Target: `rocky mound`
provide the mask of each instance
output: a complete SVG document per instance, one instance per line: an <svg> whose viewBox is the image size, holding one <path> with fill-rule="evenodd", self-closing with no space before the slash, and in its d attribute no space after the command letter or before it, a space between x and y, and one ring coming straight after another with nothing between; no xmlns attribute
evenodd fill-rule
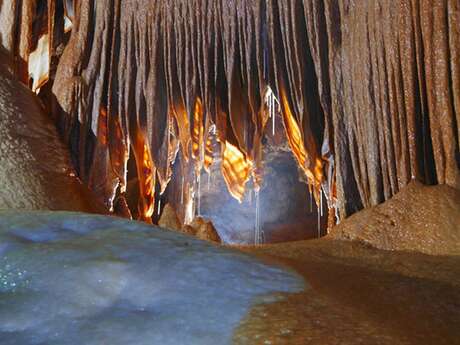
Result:
<svg viewBox="0 0 460 345"><path fill-rule="evenodd" d="M91 193L79 182L74 171L71 166L68 150L60 140L56 129L51 119L44 113L37 97L28 89L12 76L7 54L0 50L0 163L0 209L40 209L63 210L94 212L105 212L104 207L95 202Z"/></svg>
<svg viewBox="0 0 460 345"><path fill-rule="evenodd" d="M167 229L176 230L176 231L181 229L181 224L172 206L169 203L165 205L158 223L159 226Z"/></svg>
<svg viewBox="0 0 460 345"><path fill-rule="evenodd" d="M212 242L216 242L220 243L221 239L219 235L211 221L207 220L202 217L196 217L191 224L186 225L182 226L178 218L176 213L171 205L167 204L164 208L158 224L161 227L190 235L195 236L200 239Z"/></svg>
<svg viewBox="0 0 460 345"><path fill-rule="evenodd" d="M438 255L460 255L460 191L445 185L425 186L416 182L412 182L391 199L380 205L359 212L346 219L332 230L330 237L337 239L357 240L377 248L387 250L398 250L419 251L427 254Z"/></svg>

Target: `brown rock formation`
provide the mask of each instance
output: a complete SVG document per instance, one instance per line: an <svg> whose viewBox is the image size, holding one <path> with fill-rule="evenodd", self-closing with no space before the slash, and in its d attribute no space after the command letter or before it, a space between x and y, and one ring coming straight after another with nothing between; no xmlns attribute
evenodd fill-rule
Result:
<svg viewBox="0 0 460 345"><path fill-rule="evenodd" d="M218 234L211 221L205 219L201 217L196 217L191 224L185 224L182 226L179 220L173 207L168 203L163 209L158 225L164 228L184 233L190 235L195 236L200 239L213 242L222 242Z"/></svg>
<svg viewBox="0 0 460 345"><path fill-rule="evenodd" d="M150 219L160 192L164 192L172 174L172 166L179 148L183 158L180 169L187 191L186 201L196 194L196 179L209 156L207 142L215 136L220 145L225 177L230 190L240 198L249 177L257 190L263 175L262 147L270 115L279 113L292 151L313 190L317 202L322 188L330 207L336 207L341 218L389 199L413 179L429 184L446 184L459 189L460 55L459 5L457 0L378 0L374 1L320 0L192 0L149 1L145 0L83 0L76 3L72 36L60 61L53 89L58 104L55 108L61 131L71 148L79 176L110 206L115 195L124 194L127 183L127 163L130 156L134 158L139 192L139 218ZM17 20L2 23L3 44L20 48L16 54L26 60L36 35L30 35L30 16L40 17L39 7L22 9L13 16L3 5L1 16ZM61 34L63 9L50 0L46 4L51 45L50 56L56 56ZM21 28L17 44L12 44L11 25ZM279 108L265 99L270 89L279 102Z"/></svg>
<svg viewBox="0 0 460 345"><path fill-rule="evenodd" d="M460 191L445 185L435 186L424 186L416 182L412 182L389 200L382 204L356 213L332 229L331 238L339 239L356 240L377 248L387 250L402 250L417 251L434 255L460 255Z"/></svg>
<svg viewBox="0 0 460 345"><path fill-rule="evenodd" d="M182 227L180 222L173 207L169 204L167 204L163 209L158 225L164 228L175 230L180 230Z"/></svg>
<svg viewBox="0 0 460 345"><path fill-rule="evenodd" d="M7 53L1 52L3 58L0 62L0 176L1 183L0 198L0 209L57 210L64 210L107 213L105 209L94 201L92 193L77 179L76 174L71 164L69 155L65 146L60 140L56 128L48 116L43 111L39 100L34 94L11 75L4 71L10 66Z"/></svg>
<svg viewBox="0 0 460 345"><path fill-rule="evenodd" d="M209 241L214 242L221 242L221 240L216 230L211 222L201 217L196 217L193 221L188 227L192 228L194 232L194 235L200 239Z"/></svg>
<svg viewBox="0 0 460 345"><path fill-rule="evenodd" d="M454 87L458 81L459 52L458 7L458 1L421 1L400 0L367 2L326 1L324 20L315 21L320 24L315 30L319 36L326 29L328 33L327 41L320 39L321 47L328 48L333 131L338 197L346 214L362 206L366 207L380 203L396 193L413 178L426 183L446 183L459 188L459 162L458 121L460 112L456 100L459 96L458 88Z"/></svg>

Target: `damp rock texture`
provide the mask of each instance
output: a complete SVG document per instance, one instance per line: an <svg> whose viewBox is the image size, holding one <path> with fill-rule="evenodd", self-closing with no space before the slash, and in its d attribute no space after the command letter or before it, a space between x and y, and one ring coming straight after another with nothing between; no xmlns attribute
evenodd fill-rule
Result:
<svg viewBox="0 0 460 345"><path fill-rule="evenodd" d="M46 49L40 53L49 57L47 68L51 69L54 73L57 66L58 58L63 48L64 38L64 25L66 9L70 9L69 5L74 1L70 0L2 0L0 3L0 46L9 52L15 57L13 62L15 71L19 79L25 84L29 84L31 55L39 48L40 40L46 43Z"/></svg>
<svg viewBox="0 0 460 345"><path fill-rule="evenodd" d="M191 344L232 344L233 332L254 304L271 302L278 299L274 293L299 292L308 286L299 275L278 265L271 265L244 254L176 233L151 226L144 223L117 218L65 212L0 212L0 337L2 345L69 344L111 344L115 345L134 344Z"/></svg>
<svg viewBox="0 0 460 345"><path fill-rule="evenodd" d="M158 225L166 229L167 229L195 236L200 239L205 240L212 242L221 242L219 235L211 221L207 220L202 217L196 217L191 224L186 224L182 225L178 218L174 209L169 203L164 208L160 218L158 222Z"/></svg>
<svg viewBox="0 0 460 345"><path fill-rule="evenodd" d="M55 209L94 212L104 212L103 208L96 205L91 199L90 193L77 178L65 146L61 141L53 123L42 110L38 98L10 74L3 73L4 61L0 61L0 179L1 183L0 198L0 209ZM4 58L8 60L8 53L2 52Z"/></svg>
<svg viewBox="0 0 460 345"><path fill-rule="evenodd" d="M458 1L432 0L411 1L400 0L395 1L338 1L327 1L325 5L325 20L317 20L324 26L317 26L316 31L321 47L327 46L334 145L338 193L346 212L380 203L396 193L413 178L426 183L439 183L459 187L459 147L460 87L460 33L459 29L460 7ZM327 27L327 44L320 37ZM320 13L312 8L312 15Z"/></svg>
<svg viewBox="0 0 460 345"><path fill-rule="evenodd" d="M54 84L55 114L60 120L60 130L70 145L79 177L110 206L114 197L126 193L128 160L134 160L139 192L139 218L151 220L157 196L165 191L172 174L172 166L179 152L186 188L192 191L185 201L196 195L196 177L209 166L211 141L219 140L223 176L231 194L241 201L250 178L256 191L262 183L264 162L262 150L269 120L276 114L283 123L284 133L295 159L306 176L318 205L322 189L330 208L335 207L340 218L387 200L413 179L429 184L447 184L455 188L460 187L459 166L460 76L460 6L457 0L378 0L374 1L322 0L171 0L165 1L129 0L75 1L72 35L59 62ZM62 9L50 0L47 4L48 27L56 29L50 35L50 54L54 54L60 35ZM1 16L10 19L7 2L3 1ZM18 20L26 23L30 10L22 10ZM2 28L3 40L10 43L12 35Z"/></svg>
<svg viewBox="0 0 460 345"><path fill-rule="evenodd" d="M193 222L189 225L193 230L196 237L200 239L220 243L221 241L220 237L213 225L212 222L201 217L196 217Z"/></svg>
<svg viewBox="0 0 460 345"><path fill-rule="evenodd" d="M412 182L392 198L380 205L356 213L332 229L331 238L338 239L355 240L379 249L391 250L416 251L433 255L460 255L460 192L446 185L438 186L424 186L419 183Z"/></svg>
<svg viewBox="0 0 460 345"><path fill-rule="evenodd" d="M158 225L164 228L174 230L180 230L182 226L175 212L173 207L169 204L167 204L163 209L163 211L160 218L158 222Z"/></svg>

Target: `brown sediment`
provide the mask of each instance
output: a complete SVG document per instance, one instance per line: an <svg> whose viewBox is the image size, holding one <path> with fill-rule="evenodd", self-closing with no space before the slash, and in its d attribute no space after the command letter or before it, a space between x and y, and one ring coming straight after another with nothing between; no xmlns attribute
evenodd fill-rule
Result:
<svg viewBox="0 0 460 345"><path fill-rule="evenodd" d="M398 250L415 251L433 255L460 255L460 192L446 185L432 186L425 186L416 182L412 182L407 186L402 188L400 192L384 203L361 211L348 218L332 229L329 236L336 239L359 241L367 245L384 250Z"/></svg>
<svg viewBox="0 0 460 345"><path fill-rule="evenodd" d="M276 295L273 303L255 305L234 333L234 344L427 344L455 344L460 335L460 314L457 307L460 303L459 256L431 256L417 253L380 251L363 245L355 241L346 242L322 239L269 245L241 249L264 260L291 268L304 277L306 288L302 293Z"/></svg>

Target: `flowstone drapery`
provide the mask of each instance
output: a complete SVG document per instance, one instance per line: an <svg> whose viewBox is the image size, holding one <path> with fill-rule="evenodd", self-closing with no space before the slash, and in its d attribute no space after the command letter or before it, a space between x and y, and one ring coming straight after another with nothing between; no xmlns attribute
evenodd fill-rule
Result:
<svg viewBox="0 0 460 345"><path fill-rule="evenodd" d="M41 36L48 35L49 71L47 76L52 82L53 95L49 105L70 148L80 177L110 206L121 206L127 188L139 188L139 218L151 219L160 194L166 191L168 183L182 184L184 210L196 195L199 172L209 166L216 157L222 161L221 169L229 190L239 200L249 187L257 190L263 180L263 153L264 137L272 135L269 122L275 100L289 146L319 204L322 191L330 208L336 208L338 217L345 217L358 210L387 200L413 179L429 184L439 183L459 187L460 57L460 6L456 0L380 0L376 1L316 0L192 0L148 1L144 0L58 1L2 1L1 6L1 32L2 44L17 55L17 71L27 83L24 69ZM171 182L173 164L179 156L181 177ZM72 20L72 32L68 43L64 27ZM127 173L130 156L136 171Z"/></svg>

